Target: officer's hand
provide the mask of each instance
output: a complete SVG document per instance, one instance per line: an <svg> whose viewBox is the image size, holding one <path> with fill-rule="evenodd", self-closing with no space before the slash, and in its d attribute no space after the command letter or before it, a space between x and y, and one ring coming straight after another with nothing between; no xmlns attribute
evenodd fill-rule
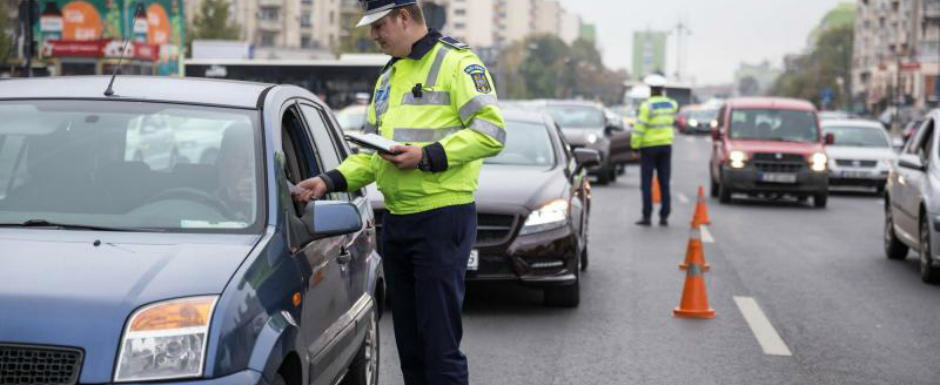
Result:
<svg viewBox="0 0 940 385"><path fill-rule="evenodd" d="M291 189L291 195L294 200L298 202L306 202L321 197L327 193L327 187L324 181L319 176L302 181Z"/></svg>
<svg viewBox="0 0 940 385"><path fill-rule="evenodd" d="M398 155L381 154L382 158L391 163L401 170L409 170L417 168L417 167L423 156L423 152L421 148L416 146L408 146L398 145L392 147L390 150Z"/></svg>

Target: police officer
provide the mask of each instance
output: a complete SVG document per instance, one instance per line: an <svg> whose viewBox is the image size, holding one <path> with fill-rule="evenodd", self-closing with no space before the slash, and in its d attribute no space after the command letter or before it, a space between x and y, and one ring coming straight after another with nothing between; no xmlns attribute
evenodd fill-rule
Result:
<svg viewBox="0 0 940 385"><path fill-rule="evenodd" d="M636 123L632 133L631 142L632 148L639 149L641 158L641 184L643 204L642 219L635 224L643 226L651 226L652 209L652 183L654 172L657 174L662 194L662 204L660 212L660 226L667 226L671 210L670 183L672 145L674 137L674 124L678 106L677 102L665 96L664 91L666 80L662 75L649 75L643 80L651 89L651 97L640 105Z"/></svg>
<svg viewBox="0 0 940 385"><path fill-rule="evenodd" d="M369 107L366 129L403 144L392 148L394 154L359 154L351 156L336 169L297 185L316 198L330 191L354 191L376 181L390 213L384 218L382 239L383 261L393 313L394 330L405 384L468 384L467 360L459 348L462 335L461 310L464 297L464 278L470 252L476 236L476 213L474 195L483 158L498 154L504 146L506 134L491 77L481 61L465 44L427 28L416 0L361 0L365 13L358 26L371 25L371 37L392 60L382 70Z"/></svg>

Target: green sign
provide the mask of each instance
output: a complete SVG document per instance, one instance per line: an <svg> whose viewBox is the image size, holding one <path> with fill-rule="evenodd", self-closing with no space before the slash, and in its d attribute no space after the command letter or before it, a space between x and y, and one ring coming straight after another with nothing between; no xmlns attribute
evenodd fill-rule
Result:
<svg viewBox="0 0 940 385"><path fill-rule="evenodd" d="M655 31L638 31L634 32L633 47L633 74L637 79L641 79L647 75L654 73L658 73L665 74L666 56L666 44L668 33Z"/></svg>

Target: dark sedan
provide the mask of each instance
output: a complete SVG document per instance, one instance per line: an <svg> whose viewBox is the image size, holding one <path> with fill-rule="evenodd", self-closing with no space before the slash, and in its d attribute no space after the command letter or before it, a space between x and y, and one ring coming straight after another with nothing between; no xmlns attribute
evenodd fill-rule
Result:
<svg viewBox="0 0 940 385"><path fill-rule="evenodd" d="M486 160L480 176L477 194L478 222L477 240L468 268L467 281L511 281L544 289L546 305L577 307L579 301L579 272L588 266L588 220L590 208L590 186L584 169L598 163L599 155L595 150L587 149L572 150L551 118L543 114L505 110L507 142L502 154ZM378 218L386 214L380 193L373 189L369 193Z"/></svg>

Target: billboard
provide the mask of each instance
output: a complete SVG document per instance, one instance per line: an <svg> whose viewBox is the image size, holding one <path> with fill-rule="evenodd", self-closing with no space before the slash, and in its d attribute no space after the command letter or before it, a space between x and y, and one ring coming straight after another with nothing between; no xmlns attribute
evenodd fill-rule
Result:
<svg viewBox="0 0 940 385"><path fill-rule="evenodd" d="M182 0L37 0L41 16L33 26L34 35L40 49L41 59L65 59L77 57L104 59L121 57L122 42L128 38L131 42L123 53L127 59L152 62L155 74L168 75L180 73L180 60L183 54L185 21ZM142 6L143 13L137 13L138 6Z"/></svg>
<svg viewBox="0 0 940 385"><path fill-rule="evenodd" d="M635 31L633 41L633 76L638 79L641 79L647 75L654 73L658 73L665 74L666 56L666 43L669 32L649 31Z"/></svg>

